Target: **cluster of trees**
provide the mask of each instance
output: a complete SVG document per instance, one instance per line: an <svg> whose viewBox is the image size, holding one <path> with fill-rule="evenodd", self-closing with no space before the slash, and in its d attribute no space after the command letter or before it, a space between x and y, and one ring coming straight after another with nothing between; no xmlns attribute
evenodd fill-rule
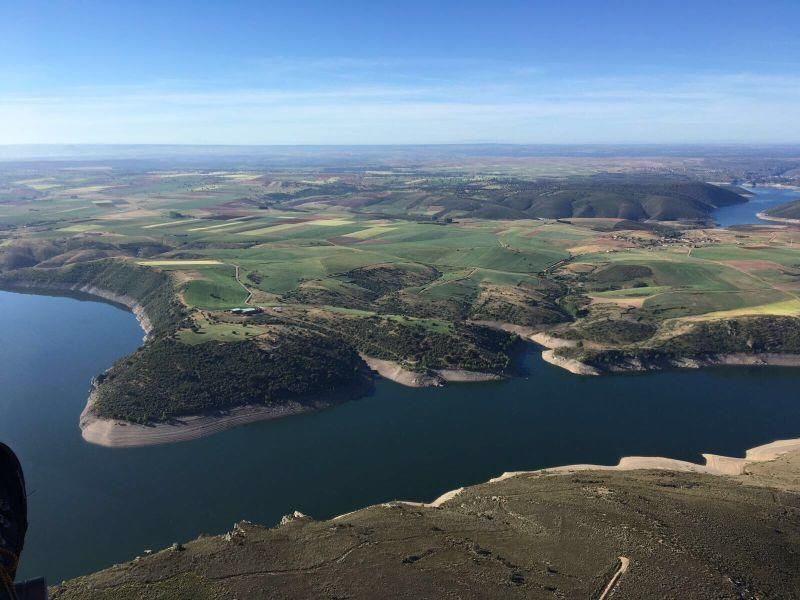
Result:
<svg viewBox="0 0 800 600"><path fill-rule="evenodd" d="M336 323L336 330L345 340L362 352L370 356L388 360L403 361L409 366L418 370L452 368L499 373L507 371L511 364L511 355L518 338L511 334L481 326L455 323L450 332L434 331L423 326L380 317L354 319L342 319Z"/></svg>
<svg viewBox="0 0 800 600"><path fill-rule="evenodd" d="M559 350L560 355L576 358L602 369L636 360L648 365L668 364L678 358L700 358L721 354L744 353L775 353L800 354L800 318L776 316L755 316L726 320L704 321L696 323L690 330L663 341L656 347L640 347L599 351L591 351L578 348L568 348Z"/></svg>
<svg viewBox="0 0 800 600"><path fill-rule="evenodd" d="M475 300L478 294L477 288L471 290L467 288L464 294L460 295L454 294L448 297L434 297L430 295L423 295L398 292L393 292L383 296L374 302L371 308L385 314L407 315L425 318L433 318L457 321L469 318Z"/></svg>
<svg viewBox="0 0 800 600"><path fill-rule="evenodd" d="M612 319L602 318L586 323L580 324L578 330L572 332L578 335L580 339L585 339L603 343L620 344L626 344L640 342L652 337L657 332L657 326L649 322L630 319Z"/></svg>
<svg viewBox="0 0 800 600"><path fill-rule="evenodd" d="M143 423L166 420L178 416L227 409L247 404L278 405L291 400L312 400L314 395L323 394L327 400L341 393L362 391L367 382L359 356L351 347L337 339L305 331L284 334L272 347L253 341L230 343L210 342L194 345L186 345L168 337L155 340L117 362L105 375L98 379L98 397L94 409L99 416Z"/></svg>
<svg viewBox="0 0 800 600"><path fill-rule="evenodd" d="M656 283L655 274L651 268L645 265L621 264L614 263L585 274L572 274L565 278L560 278L566 281L571 280L578 283L583 290L593 292L645 287Z"/></svg>
<svg viewBox="0 0 800 600"><path fill-rule="evenodd" d="M484 286L476 302L473 303L469 317L474 320L483 320L498 321L525 326L534 326L546 324L553 324L570 320L570 314L557 303L566 294L566 288L558 282L543 280L536 287L525 284L514 287Z"/></svg>
<svg viewBox="0 0 800 600"><path fill-rule="evenodd" d="M541 286L536 288L525 285L515 287L503 286L464 286L458 294L454 293L448 297L405 293L401 291L388 293L375 301L368 307L382 313L459 321L468 320L494 320L526 326L559 323L570 319L570 314L559 305L559 300L565 293L565 288L558 282L543 282Z"/></svg>
<svg viewBox="0 0 800 600"><path fill-rule="evenodd" d="M532 300L525 303L515 303L504 301L501 296L490 301L483 302L474 309L471 316L476 320L491 321L499 321L524 326L533 326L559 323L569 320L568 313L556 306L544 306Z"/></svg>
<svg viewBox="0 0 800 600"><path fill-rule="evenodd" d="M420 286L432 282L441 276L440 272L434 268L421 266L415 269L389 264L381 264L358 268L352 270L344 274L344 279L372 292L374 299L384 295L407 287Z"/></svg>
<svg viewBox="0 0 800 600"><path fill-rule="evenodd" d="M358 309L369 309L373 294L359 286L343 284L337 286L335 281L331 286L319 285L312 282L308 284L302 285L295 289L283 294L281 298L283 302L311 305L328 305Z"/></svg>
<svg viewBox="0 0 800 600"><path fill-rule="evenodd" d="M357 192L360 188L354 185L342 182L332 182L315 185L309 185L290 192L270 192L259 195L255 200L260 208L266 209L278 204L283 204L292 205L292 201L299 200L301 201L311 197L332 195L339 196Z"/></svg>
<svg viewBox="0 0 800 600"><path fill-rule="evenodd" d="M800 354L800 319L786 316L755 316L726 320L700 321L690 331L672 338L663 346L665 351L691 356L706 353L768 352Z"/></svg>

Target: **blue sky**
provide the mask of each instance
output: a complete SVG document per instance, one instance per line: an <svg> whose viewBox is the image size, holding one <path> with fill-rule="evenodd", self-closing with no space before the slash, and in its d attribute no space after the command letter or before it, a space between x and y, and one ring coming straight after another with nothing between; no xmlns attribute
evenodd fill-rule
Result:
<svg viewBox="0 0 800 600"><path fill-rule="evenodd" d="M800 0L592 1L370 1L153 2L1 0L0 5L0 144L33 143L344 144L507 142L516 143L799 143L800 135Z"/></svg>

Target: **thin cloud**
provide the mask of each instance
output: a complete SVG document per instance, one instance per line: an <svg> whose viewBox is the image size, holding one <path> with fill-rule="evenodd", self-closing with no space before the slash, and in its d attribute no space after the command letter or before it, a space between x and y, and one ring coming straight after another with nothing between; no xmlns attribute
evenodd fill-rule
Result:
<svg viewBox="0 0 800 600"><path fill-rule="evenodd" d="M448 143L471 139L526 143L591 142L671 142L752 141L795 142L800 140L800 77L744 73L722 73L691 76L649 74L636 76L552 79L534 70L526 76L515 74L516 67L507 69L503 78L497 72L490 83L463 78L455 82L396 84L374 84L367 80L349 84L329 80L314 86L258 86L204 89L199 82L162 82L152 86L88 87L61 90L57 93L3 94L0 98L0 143L308 143ZM335 60L298 64L296 68L376 69L381 61Z"/></svg>

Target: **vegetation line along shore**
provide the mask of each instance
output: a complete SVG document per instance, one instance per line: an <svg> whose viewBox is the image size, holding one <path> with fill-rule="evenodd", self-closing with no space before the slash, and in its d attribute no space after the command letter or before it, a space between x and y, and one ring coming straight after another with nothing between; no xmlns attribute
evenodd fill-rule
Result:
<svg viewBox="0 0 800 600"><path fill-rule="evenodd" d="M784 440L778 440L746 450L744 459L706 453L702 454L706 463L702 464L662 457L634 456L621 457L617 465L576 464L550 467L529 471L505 472L498 476L488 480L488 484L498 483L514 477L578 472L585 471L618 471L659 470L700 473L719 476L735 476L742 475L748 466L754 463L773 461L787 453L800 452L800 438ZM442 494L430 502L399 500L393 501L411 506L439 507L455 498L466 489L461 487ZM355 513L351 512L333 518L333 521Z"/></svg>

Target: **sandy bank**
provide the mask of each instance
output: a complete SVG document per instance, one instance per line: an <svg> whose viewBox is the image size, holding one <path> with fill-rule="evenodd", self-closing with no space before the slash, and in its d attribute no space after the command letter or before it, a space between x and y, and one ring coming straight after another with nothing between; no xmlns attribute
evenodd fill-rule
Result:
<svg viewBox="0 0 800 600"><path fill-rule="evenodd" d="M515 333L547 349L542 352L542 358L545 362L579 375L599 375L605 372L624 372L657 370L667 368L698 368L714 366L767 366L800 367L800 355L781 353L743 353L715 354L698 357L688 356L660 362L648 362L635 358L601 369L575 359L562 357L556 354L555 350L561 348L573 348L578 344L574 341L556 337L540 330L494 321L481 321L475 323Z"/></svg>
<svg viewBox="0 0 800 600"><path fill-rule="evenodd" d="M434 372L445 381L451 383L485 382L488 381L499 381L505 378L496 374L472 371L452 369L441 369Z"/></svg>
<svg viewBox="0 0 800 600"><path fill-rule="evenodd" d="M361 357L371 370L377 372L380 376L405 386L412 387L427 387L440 386L445 383L442 379L426 374L412 371L405 369L397 362L374 358L362 354Z"/></svg>
<svg viewBox="0 0 800 600"><path fill-rule="evenodd" d="M541 329L528 326L523 326L499 321L481 320L472 320L470 323L504 331L516 334L522 338L529 339L541 332Z"/></svg>
<svg viewBox="0 0 800 600"><path fill-rule="evenodd" d="M554 350L549 349L542 352L542 359L549 364L562 368L574 374L581 375L595 376L600 374L599 370L587 364L581 362L575 359L567 358L556 355Z"/></svg>
<svg viewBox="0 0 800 600"><path fill-rule="evenodd" d="M623 372L656 370L666 368L698 368L714 366L767 366L800 367L800 355L780 353L739 353L708 355L701 357L683 357L671 360L663 364L647 363L638 359L634 359L614 365L606 369L600 369L575 359L558 356L554 350L561 348L575 347L575 342L555 337L542 332L529 336L530 340L547 348L542 354L542 358L545 362L564 369L574 374L585 375L599 375L606 371L611 372Z"/></svg>
<svg viewBox="0 0 800 600"><path fill-rule="evenodd" d="M760 219L767 221L775 222L790 225L800 225L800 219L783 218L771 216L764 212L759 212L756 216Z"/></svg>
<svg viewBox="0 0 800 600"><path fill-rule="evenodd" d="M494 321L475 321L478 324L514 333L545 348L541 355L543 360L548 363L578 375L599 375L600 371L596 368L575 359L565 358L557 355L554 350L558 348L570 348L578 345L575 341L559 338L542 331L529 327Z"/></svg>
<svg viewBox="0 0 800 600"><path fill-rule="evenodd" d="M578 344L574 341L555 337L543 332L538 332L529 336L530 340L548 349L565 348L575 347Z"/></svg>
<svg viewBox="0 0 800 600"><path fill-rule="evenodd" d="M119 420L101 418L94 414L93 407L96 397L95 390L90 395L79 422L83 439L87 442L107 447L138 447L196 439L248 423L285 417L323 408L328 405L318 404L306 405L295 403L274 407L252 406L243 406L206 415L197 415L177 418L163 424L141 425Z"/></svg>
<svg viewBox="0 0 800 600"><path fill-rule="evenodd" d="M600 371L594 367L579 361L575 359L562 357L556 354L555 349L562 348L569 348L577 346L575 341L558 338L542 332L538 332L529 337L530 340L546 348L541 355L544 361L550 364L564 369L573 374L589 376L595 376L600 374Z"/></svg>
<svg viewBox="0 0 800 600"><path fill-rule="evenodd" d="M800 438L787 440L779 440L747 450L744 458L729 457L712 454L703 454L706 464L700 464L662 457L631 456L621 458L617 465L578 464L526 471L505 472L497 477L490 479L487 483L497 483L513 477L525 475L544 475L585 471L623 471L646 470L663 470L700 473L719 476L738 476L746 474L748 465L772 461L787 453L800 451ZM385 503L381 506L405 505L437 508L457 497L465 488L461 487L444 493L430 503L400 500ZM339 519L357 512L359 510L334 517Z"/></svg>
<svg viewBox="0 0 800 600"><path fill-rule="evenodd" d="M745 189L755 190L761 187L773 188L782 189L786 189L800 192L800 186L793 185L780 183L768 183L764 184L758 184L760 185L750 187Z"/></svg>
<svg viewBox="0 0 800 600"><path fill-rule="evenodd" d="M434 370L429 373L420 373L403 368L401 364L397 362L367 356L362 354L361 357L371 370L383 377L409 387L432 387L441 386L447 383L460 383L494 381L502 380L503 376L495 374L455 369L448 369Z"/></svg>
<svg viewBox="0 0 800 600"><path fill-rule="evenodd" d="M761 462L771 461L788 452L800 451L800 439L781 440L746 450L745 458L737 458L704 453L705 464L699 464L661 457L645 457L639 456L623 457L616 466L584 464L571 465L525 472L507 472L496 478L491 479L490 483L500 481L517 475L540 473L544 474L593 470L605 470L624 471L648 469L670 470L674 471L695 472L716 475L734 476L744 474L748 465Z"/></svg>
<svg viewBox="0 0 800 600"><path fill-rule="evenodd" d="M571 348L578 344L574 341L555 337L543 331L528 327L495 321L475 321L478 324L514 333L545 348L541 355L544 361L554 366L565 369L571 373L579 375L599 375L600 371L594 367L574 359L559 356L553 351L558 348Z"/></svg>

